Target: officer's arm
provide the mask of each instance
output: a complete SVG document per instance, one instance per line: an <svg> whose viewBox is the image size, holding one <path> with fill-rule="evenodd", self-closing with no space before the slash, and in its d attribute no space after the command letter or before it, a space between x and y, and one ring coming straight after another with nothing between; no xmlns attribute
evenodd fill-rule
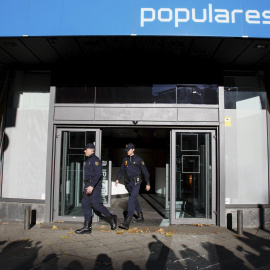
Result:
<svg viewBox="0 0 270 270"><path fill-rule="evenodd" d="M94 165L93 163L95 174L95 176L93 178L93 183L91 183L91 186L95 187L98 182L102 176L102 166L101 161L97 160L96 160Z"/></svg>
<svg viewBox="0 0 270 270"><path fill-rule="evenodd" d="M117 175L117 180L115 182L115 186L118 186L119 182L119 181L122 177L125 171L125 159L124 159L121 166L119 171Z"/></svg>
<svg viewBox="0 0 270 270"><path fill-rule="evenodd" d="M125 159L124 159L121 166L119 171L117 175L117 180L119 181L122 177L125 171Z"/></svg>
<svg viewBox="0 0 270 270"><path fill-rule="evenodd" d="M148 186L150 186L150 182L149 178L150 176L148 171L145 165L143 160L141 160L140 165L141 170L145 177L146 182Z"/></svg>

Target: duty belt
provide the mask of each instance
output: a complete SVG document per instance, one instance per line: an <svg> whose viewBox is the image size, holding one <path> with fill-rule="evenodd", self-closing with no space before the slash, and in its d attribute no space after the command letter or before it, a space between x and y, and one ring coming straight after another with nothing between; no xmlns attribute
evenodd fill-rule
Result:
<svg viewBox="0 0 270 270"><path fill-rule="evenodd" d="M84 180L85 185L87 183L92 183L94 181L92 180Z"/></svg>
<svg viewBox="0 0 270 270"><path fill-rule="evenodd" d="M130 182L138 180L136 179L141 177L139 176L141 175L134 177L135 178L125 179L126 184L127 183L131 183Z"/></svg>

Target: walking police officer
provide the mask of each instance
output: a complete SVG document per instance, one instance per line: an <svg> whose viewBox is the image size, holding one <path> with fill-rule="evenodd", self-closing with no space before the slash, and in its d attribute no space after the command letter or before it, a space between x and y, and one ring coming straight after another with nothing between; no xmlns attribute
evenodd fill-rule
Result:
<svg viewBox="0 0 270 270"><path fill-rule="evenodd" d="M145 177L146 183L146 190L148 191L150 190L150 186L149 173L142 158L134 154L135 148L134 144L130 143L126 145L125 151L127 152L127 156L124 159L120 169L118 173L116 182L115 183L116 187L118 185L119 181L125 173L125 186L129 193L128 206L128 212L124 222L119 225L119 227L128 230L131 221L134 214L134 210L136 210L138 217L134 222L143 222L144 220L142 210L138 200L138 195L140 190L140 186L142 182L141 177L141 173L143 173Z"/></svg>
<svg viewBox="0 0 270 270"><path fill-rule="evenodd" d="M100 213L104 215L106 220L110 223L112 230L115 230L117 226L117 216L111 214L107 208L101 203L102 176L102 167L100 159L95 155L95 148L94 144L90 143L84 147L84 153L87 158L86 163L84 167L84 174L85 182L83 195L82 202L82 208L84 215L84 219L85 219L83 228L74 231L78 234L83 234L87 233L87 234L91 233L92 229L91 230L92 222L92 208L93 208Z"/></svg>

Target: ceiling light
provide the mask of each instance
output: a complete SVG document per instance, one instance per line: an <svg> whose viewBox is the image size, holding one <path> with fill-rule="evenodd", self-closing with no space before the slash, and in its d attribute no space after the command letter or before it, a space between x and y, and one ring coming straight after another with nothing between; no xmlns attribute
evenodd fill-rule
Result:
<svg viewBox="0 0 270 270"><path fill-rule="evenodd" d="M4 45L10 47L16 46L18 45L14 42L5 42Z"/></svg>
<svg viewBox="0 0 270 270"><path fill-rule="evenodd" d="M267 45L263 44L258 44L254 47L258 49L263 49L267 48Z"/></svg>
<svg viewBox="0 0 270 270"><path fill-rule="evenodd" d="M56 38L52 38L50 39L49 40L50 44L53 46L54 46L57 40Z"/></svg>

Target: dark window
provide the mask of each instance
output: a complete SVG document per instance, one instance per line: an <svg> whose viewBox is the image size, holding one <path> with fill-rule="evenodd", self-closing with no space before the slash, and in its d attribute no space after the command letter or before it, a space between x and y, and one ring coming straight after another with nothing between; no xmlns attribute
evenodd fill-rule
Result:
<svg viewBox="0 0 270 270"><path fill-rule="evenodd" d="M56 99L55 103L94 103L95 93L95 87L79 86L69 86L67 87L57 87L56 90Z"/></svg>
<svg viewBox="0 0 270 270"><path fill-rule="evenodd" d="M144 87L96 87L96 103L151 103L153 102L152 95L152 87L146 87L148 86Z"/></svg>
<svg viewBox="0 0 270 270"><path fill-rule="evenodd" d="M136 86L104 87L99 86L95 87L82 86L56 87L56 103L95 103L100 104L104 103L111 104L124 104L128 103L141 104L212 104L218 104L218 87L215 85L176 85L158 84L160 85L144 86Z"/></svg>

